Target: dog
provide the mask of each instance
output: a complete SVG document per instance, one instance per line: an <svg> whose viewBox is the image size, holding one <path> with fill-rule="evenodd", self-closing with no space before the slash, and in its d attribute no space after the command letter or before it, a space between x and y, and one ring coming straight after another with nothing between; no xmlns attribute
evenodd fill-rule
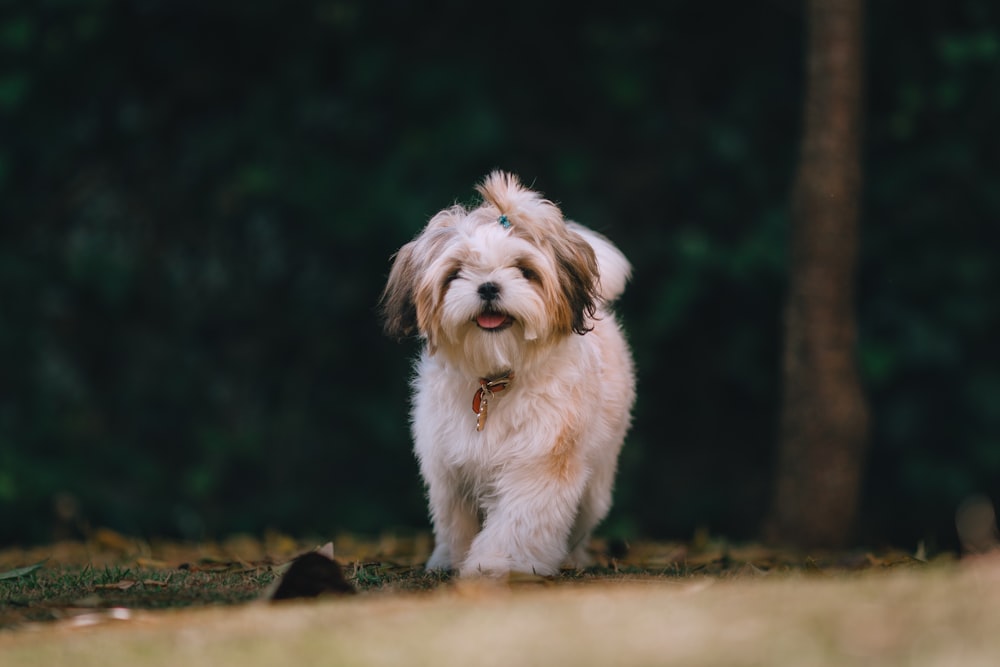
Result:
<svg viewBox="0 0 1000 667"><path fill-rule="evenodd" d="M635 394L634 368L629 345L609 305L623 292L632 268L623 254L605 236L564 218L558 206L524 185L512 174L495 170L476 187L483 200L474 210L456 205L436 213L421 232L395 254L380 304L386 333L399 339L418 333L425 343L415 366L411 418L415 452L426 488L436 544L426 565L428 570L458 570L460 576L503 576L511 572L555 575L561 566L582 567L590 563L587 547L592 531L610 509L618 456L630 423Z"/></svg>

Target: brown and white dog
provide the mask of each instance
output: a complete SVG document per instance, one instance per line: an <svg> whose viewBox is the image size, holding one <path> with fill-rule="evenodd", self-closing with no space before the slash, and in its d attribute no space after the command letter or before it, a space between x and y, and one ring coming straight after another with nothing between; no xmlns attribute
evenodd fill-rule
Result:
<svg viewBox="0 0 1000 667"><path fill-rule="evenodd" d="M559 207L521 184L516 176L497 171L476 188L484 200L472 210L457 205L437 213L419 235L397 252L382 299L386 332L398 338L418 332L425 341L413 381L412 429L416 453L428 493L436 544L427 569L459 569L461 575L498 576L513 571L550 575L562 565L581 566L589 561L586 549L592 530L609 510L618 455L628 428L635 395L633 363L623 332L607 305L623 292L631 267L622 253L604 236L563 218Z"/></svg>

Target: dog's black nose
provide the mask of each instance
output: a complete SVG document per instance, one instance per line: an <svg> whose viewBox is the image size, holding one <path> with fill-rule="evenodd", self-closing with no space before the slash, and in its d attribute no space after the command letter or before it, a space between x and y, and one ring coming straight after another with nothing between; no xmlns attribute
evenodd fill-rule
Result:
<svg viewBox="0 0 1000 667"><path fill-rule="evenodd" d="M488 282L481 284L478 288L478 293L481 298L486 301L492 301L498 298L500 291L499 286L492 282Z"/></svg>

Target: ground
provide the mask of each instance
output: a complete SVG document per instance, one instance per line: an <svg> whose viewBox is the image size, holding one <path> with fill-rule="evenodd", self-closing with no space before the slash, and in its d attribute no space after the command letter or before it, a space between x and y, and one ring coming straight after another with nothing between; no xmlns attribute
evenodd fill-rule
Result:
<svg viewBox="0 0 1000 667"><path fill-rule="evenodd" d="M136 540L100 530L90 540L0 552L0 663L7 665L183 665L348 664L528 664L841 665L993 665L1000 654L1000 557L957 558L945 554L929 559L922 553L798 554L702 538L690 543L597 543L598 566L553 577L518 576L502 582L463 581L424 573L419 567L430 546L426 535L360 541L344 535L333 541L335 556L358 595L328 595L317 599L265 602L293 557L320 545L273 534L262 540L245 537L198 545Z"/></svg>

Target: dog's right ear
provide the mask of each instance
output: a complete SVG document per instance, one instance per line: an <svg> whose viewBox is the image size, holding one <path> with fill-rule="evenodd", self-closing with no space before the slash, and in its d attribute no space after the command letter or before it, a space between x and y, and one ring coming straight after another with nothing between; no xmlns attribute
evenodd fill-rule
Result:
<svg viewBox="0 0 1000 667"><path fill-rule="evenodd" d="M417 316L415 302L415 289L418 278L418 270L414 241L405 245L396 253L387 282L380 299L380 305L383 322L384 332L389 336L400 340L415 333L417 329Z"/></svg>

